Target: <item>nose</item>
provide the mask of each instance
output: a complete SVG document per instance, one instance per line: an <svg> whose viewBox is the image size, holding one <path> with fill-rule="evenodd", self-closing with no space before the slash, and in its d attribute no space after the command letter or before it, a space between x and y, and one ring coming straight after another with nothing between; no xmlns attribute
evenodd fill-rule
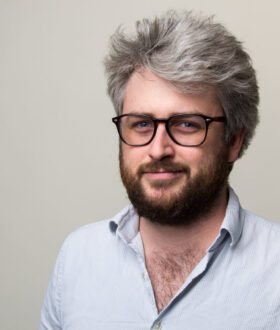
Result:
<svg viewBox="0 0 280 330"><path fill-rule="evenodd" d="M175 148L174 143L169 136L166 130L165 125L164 123L159 123L157 129L156 133L153 139L149 145L149 157L153 159L158 160L169 157L173 158L175 153L174 146Z"/></svg>

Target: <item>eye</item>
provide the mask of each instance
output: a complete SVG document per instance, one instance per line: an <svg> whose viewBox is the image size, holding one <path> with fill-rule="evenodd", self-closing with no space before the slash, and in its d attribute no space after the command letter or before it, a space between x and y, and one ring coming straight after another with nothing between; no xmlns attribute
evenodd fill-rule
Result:
<svg viewBox="0 0 280 330"><path fill-rule="evenodd" d="M186 120L184 119L177 122L177 123L173 125L173 127L189 130L193 130L200 129L202 128L200 123L196 121L192 120Z"/></svg>
<svg viewBox="0 0 280 330"><path fill-rule="evenodd" d="M141 128L146 128L151 126L151 122L149 121L141 121L134 123L134 127Z"/></svg>
<svg viewBox="0 0 280 330"><path fill-rule="evenodd" d="M136 130L146 130L152 128L153 128L153 122L149 120L138 120L132 123L131 124L131 129Z"/></svg>
<svg viewBox="0 0 280 330"><path fill-rule="evenodd" d="M180 123L179 122L179 126L181 126L185 128L190 128L194 126L195 126L195 124L191 122L187 121L185 121Z"/></svg>
<svg viewBox="0 0 280 330"><path fill-rule="evenodd" d="M204 125L204 120L198 116L177 116L179 117L174 117L172 121L170 123L170 128L173 134L181 134L179 135L186 134L193 134L198 132L204 129L205 123Z"/></svg>

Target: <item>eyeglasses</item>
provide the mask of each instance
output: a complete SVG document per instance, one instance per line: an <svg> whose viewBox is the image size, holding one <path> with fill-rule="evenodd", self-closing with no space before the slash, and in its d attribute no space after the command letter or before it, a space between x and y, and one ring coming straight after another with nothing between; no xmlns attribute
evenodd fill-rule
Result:
<svg viewBox="0 0 280 330"><path fill-rule="evenodd" d="M157 129L159 123L165 123L165 127L168 134L173 141L179 145L190 147L202 145L206 139L209 125L213 122L225 122L226 120L225 116L215 117L209 117L199 114L177 114L165 119L160 118L156 119L148 115L138 114L125 114L112 118L113 123L115 123L120 137L123 142L131 146L144 146L150 143L153 139L156 133Z"/></svg>

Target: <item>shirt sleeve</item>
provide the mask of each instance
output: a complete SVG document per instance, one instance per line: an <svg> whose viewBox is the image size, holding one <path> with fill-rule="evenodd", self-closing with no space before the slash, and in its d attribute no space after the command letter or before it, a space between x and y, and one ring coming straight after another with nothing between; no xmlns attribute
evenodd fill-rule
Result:
<svg viewBox="0 0 280 330"><path fill-rule="evenodd" d="M63 269L64 257L64 247L62 247L58 255L52 275L50 280L45 298L43 303L38 330L62 330L62 319L61 302L62 280Z"/></svg>

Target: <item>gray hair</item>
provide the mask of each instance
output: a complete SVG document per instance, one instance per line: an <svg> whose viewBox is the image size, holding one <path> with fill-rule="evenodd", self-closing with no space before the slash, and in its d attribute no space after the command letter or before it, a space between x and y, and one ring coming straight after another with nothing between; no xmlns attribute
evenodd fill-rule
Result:
<svg viewBox="0 0 280 330"><path fill-rule="evenodd" d="M126 85L132 73L138 69L145 68L174 85L181 93L202 93L208 86L214 86L217 98L225 113L227 120L225 136L227 144L238 133L244 130L245 134L243 145L239 154L240 157L249 144L258 122L258 108L259 96L255 72L252 66L250 57L243 49L241 43L220 24L214 22L212 17L195 16L192 12L177 13L173 11L169 11L162 16L151 19L145 19L136 22L136 33L132 35L125 34L120 26L111 38L111 45L109 53L104 62L107 76L108 92L118 115L122 113L123 102Z"/></svg>

